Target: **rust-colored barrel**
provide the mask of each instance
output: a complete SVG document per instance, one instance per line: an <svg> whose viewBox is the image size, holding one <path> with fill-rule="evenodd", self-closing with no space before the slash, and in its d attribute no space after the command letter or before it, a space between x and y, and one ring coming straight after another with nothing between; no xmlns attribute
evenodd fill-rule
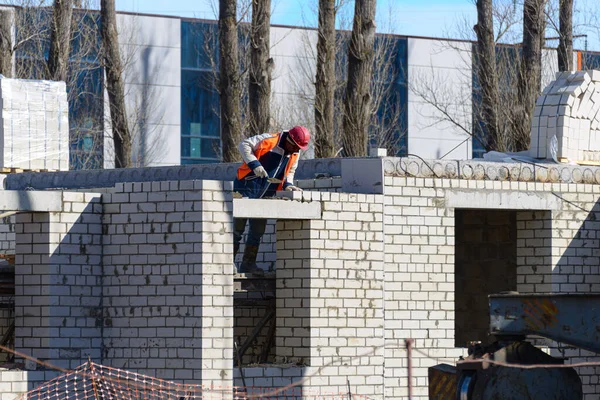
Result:
<svg viewBox="0 0 600 400"><path fill-rule="evenodd" d="M457 387L456 376L456 367L446 364L440 364L428 368L429 386L429 400L455 400L456 398Z"/></svg>

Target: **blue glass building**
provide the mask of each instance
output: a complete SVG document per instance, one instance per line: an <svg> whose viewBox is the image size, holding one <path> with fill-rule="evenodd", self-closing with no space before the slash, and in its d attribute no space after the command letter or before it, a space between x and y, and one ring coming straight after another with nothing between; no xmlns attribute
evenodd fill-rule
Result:
<svg viewBox="0 0 600 400"><path fill-rule="evenodd" d="M70 151L70 169L95 169L103 167L104 136L104 71L100 57L101 40L100 35L100 18L98 13L83 13L75 11L73 17L76 28L73 32L67 89L69 109ZM29 79L45 79L47 71L46 62L49 52L50 41L48 36L51 14L47 8L16 8L16 18L20 19L16 32L17 41L25 40L30 34L29 29L33 28L46 34L25 41L15 52L15 61L18 78Z"/></svg>

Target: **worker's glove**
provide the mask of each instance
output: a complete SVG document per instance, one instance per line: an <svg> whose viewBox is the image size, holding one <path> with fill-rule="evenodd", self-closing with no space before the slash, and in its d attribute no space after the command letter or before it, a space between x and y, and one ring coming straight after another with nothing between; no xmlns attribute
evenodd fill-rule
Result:
<svg viewBox="0 0 600 400"><path fill-rule="evenodd" d="M302 191L304 190L299 187L292 185L290 185L285 188L286 191Z"/></svg>
<svg viewBox="0 0 600 400"><path fill-rule="evenodd" d="M268 176L267 172L266 171L262 165L260 165L252 170L257 177L263 178L267 178Z"/></svg>

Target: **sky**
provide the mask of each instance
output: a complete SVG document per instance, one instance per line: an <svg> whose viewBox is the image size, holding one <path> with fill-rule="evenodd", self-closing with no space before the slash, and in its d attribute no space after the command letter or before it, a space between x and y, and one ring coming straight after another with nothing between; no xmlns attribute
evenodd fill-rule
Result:
<svg viewBox="0 0 600 400"><path fill-rule="evenodd" d="M462 38L457 32L457 26L462 22L467 21L466 26L471 27L476 23L476 9L474 0L377 0L377 7L378 31L405 35L450 38ZM218 12L218 0L116 0L117 10L135 12L197 18L216 19ZM271 0L273 9L271 24L315 27L317 22L315 9L318 0ZM600 42L597 29L588 30L589 35L588 44L590 50L600 51ZM576 0L576 4L583 4L591 1L595 7L600 8L598 0ZM584 39L575 39L575 47L582 50L584 46ZM550 41L547 45L557 45Z"/></svg>
<svg viewBox="0 0 600 400"><path fill-rule="evenodd" d="M390 7L397 18L389 19L382 22L386 25L394 24L395 33L426 36L443 36L445 24L451 27L456 18L464 14L475 16L475 6L471 0L436 0L432 1L412 0L378 0L377 15L390 15ZM117 10L156 14L160 14L200 18L215 19L216 15L210 0L116 0ZM317 0L272 0L273 11L271 23L276 24L302 26L316 25L316 18L315 13L311 11L311 4L317 4Z"/></svg>

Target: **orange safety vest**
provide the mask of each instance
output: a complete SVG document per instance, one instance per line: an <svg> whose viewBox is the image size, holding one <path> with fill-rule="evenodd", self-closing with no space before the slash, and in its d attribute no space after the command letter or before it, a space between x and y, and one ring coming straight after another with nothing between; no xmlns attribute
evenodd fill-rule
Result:
<svg viewBox="0 0 600 400"><path fill-rule="evenodd" d="M279 144L281 137L282 132L273 134L271 138L263 139L258 145L254 152L254 154L260 163L262 156L266 154ZM252 170L245 161L239 168L237 172L237 179L240 180L244 179L248 174L252 172ZM290 159L286 167L284 174L284 182L286 178L292 165L296 163L299 157L299 153L293 153L290 155ZM278 190L282 190L283 186L283 182L279 184L277 191ZM282 154L281 157L285 157Z"/></svg>

